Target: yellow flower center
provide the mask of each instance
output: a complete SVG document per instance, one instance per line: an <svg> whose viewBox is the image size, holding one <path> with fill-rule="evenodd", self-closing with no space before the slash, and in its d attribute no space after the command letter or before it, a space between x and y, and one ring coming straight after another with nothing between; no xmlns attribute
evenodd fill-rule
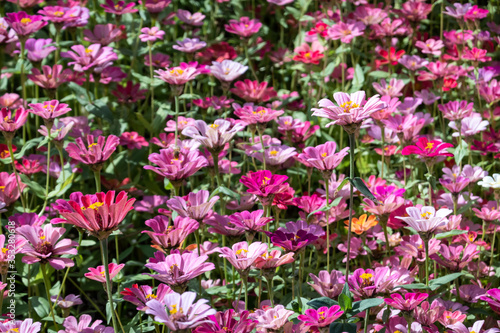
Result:
<svg viewBox="0 0 500 333"><path fill-rule="evenodd" d="M1 249L2 253L6 254L5 253L9 250L7 248L3 248Z"/></svg>
<svg viewBox="0 0 500 333"><path fill-rule="evenodd" d="M217 124L212 124L208 126L212 128L215 129L219 127L219 125Z"/></svg>
<svg viewBox="0 0 500 333"><path fill-rule="evenodd" d="M372 278L373 276L373 274L368 273L364 273L359 276L364 280L368 280Z"/></svg>
<svg viewBox="0 0 500 333"><path fill-rule="evenodd" d="M274 150L270 151L269 155L274 156L275 156L279 153L277 152L279 151Z"/></svg>
<svg viewBox="0 0 500 333"><path fill-rule="evenodd" d="M310 58L311 57L311 53L309 52L308 52L304 54L305 59L306 58Z"/></svg>
<svg viewBox="0 0 500 333"><path fill-rule="evenodd" d="M262 185L266 185L267 183L270 179L271 178L265 177L264 178L262 182Z"/></svg>
<svg viewBox="0 0 500 333"><path fill-rule="evenodd" d="M324 158L326 158L327 154L327 152L325 152L320 155Z"/></svg>
<svg viewBox="0 0 500 333"><path fill-rule="evenodd" d="M169 311L171 315L178 313L178 312L183 313L183 312L182 308L177 309L178 305L171 305L171 307L170 311Z"/></svg>
<svg viewBox="0 0 500 333"><path fill-rule="evenodd" d="M32 22L33 21L29 18L24 18L19 21L23 24L27 24Z"/></svg>
<svg viewBox="0 0 500 333"><path fill-rule="evenodd" d="M434 143L432 142L428 142L425 149L428 150L429 150L433 149L434 145Z"/></svg>
<svg viewBox="0 0 500 333"><path fill-rule="evenodd" d="M5 189L5 186L0 186L0 189L3 193Z"/></svg>
<svg viewBox="0 0 500 333"><path fill-rule="evenodd" d="M10 331L18 333L19 332L19 328L11 328L6 332L12 332Z"/></svg>
<svg viewBox="0 0 500 333"><path fill-rule="evenodd" d="M65 14L64 13L63 11L57 11L53 13L54 16L61 17Z"/></svg>
<svg viewBox="0 0 500 333"><path fill-rule="evenodd" d="M179 76L183 74L184 72L184 70L180 69L172 69L171 71L170 69L170 74L172 74L176 76Z"/></svg>
<svg viewBox="0 0 500 333"><path fill-rule="evenodd" d="M433 214L429 212L425 212L421 214L421 217L426 219L430 219L428 218Z"/></svg>
<svg viewBox="0 0 500 333"><path fill-rule="evenodd" d="M393 86L389 85L388 84L387 89L391 89L392 87Z"/></svg>
<svg viewBox="0 0 500 333"><path fill-rule="evenodd" d="M359 105L351 101L347 101L340 105L340 107L344 109L344 113L349 113L351 109L359 107Z"/></svg>
<svg viewBox="0 0 500 333"><path fill-rule="evenodd" d="M93 50L88 48L86 48L85 51L86 54L89 54L93 52Z"/></svg>
<svg viewBox="0 0 500 333"><path fill-rule="evenodd" d="M88 209L92 209L97 210L97 208L102 206L105 204L102 202L98 202L94 203L90 205L88 206L90 207L81 207L82 210Z"/></svg>
<svg viewBox="0 0 500 333"><path fill-rule="evenodd" d="M156 295L152 294L148 294L147 296L146 294L146 299L155 299L158 297Z"/></svg>
<svg viewBox="0 0 500 333"><path fill-rule="evenodd" d="M249 251L245 249L241 249L237 251L236 250L236 255L241 255L243 252L246 253Z"/></svg>
<svg viewBox="0 0 500 333"><path fill-rule="evenodd" d="M97 143L93 143L88 146L89 149L97 145Z"/></svg>

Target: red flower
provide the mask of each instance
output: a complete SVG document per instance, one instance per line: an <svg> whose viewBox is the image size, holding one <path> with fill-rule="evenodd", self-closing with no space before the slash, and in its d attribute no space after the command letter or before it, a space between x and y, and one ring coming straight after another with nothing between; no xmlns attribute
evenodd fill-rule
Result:
<svg viewBox="0 0 500 333"><path fill-rule="evenodd" d="M448 79L444 79L442 90L445 91L449 91L449 90L454 88L458 85L456 80L449 78Z"/></svg>
<svg viewBox="0 0 500 333"><path fill-rule="evenodd" d="M404 50L400 50L396 52L396 50L394 47L390 47L389 52L383 49L378 52L379 54L384 60L375 60L375 64L376 68L378 68L382 65L390 64L394 66L398 64L398 61L402 56L405 52Z"/></svg>

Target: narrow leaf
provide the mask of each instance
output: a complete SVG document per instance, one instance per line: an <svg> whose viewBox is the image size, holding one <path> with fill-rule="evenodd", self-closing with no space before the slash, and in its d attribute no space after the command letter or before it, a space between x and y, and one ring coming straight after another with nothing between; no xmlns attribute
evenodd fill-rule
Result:
<svg viewBox="0 0 500 333"><path fill-rule="evenodd" d="M357 177L353 178L355 179L348 179L350 180L352 185L357 189L366 197L373 201L377 204L381 204L380 203L371 192L367 187L361 178Z"/></svg>

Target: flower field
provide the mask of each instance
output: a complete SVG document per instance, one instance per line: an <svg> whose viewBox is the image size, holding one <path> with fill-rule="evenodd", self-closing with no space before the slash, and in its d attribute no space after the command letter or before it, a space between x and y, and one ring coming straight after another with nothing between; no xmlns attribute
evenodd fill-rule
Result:
<svg viewBox="0 0 500 333"><path fill-rule="evenodd" d="M141 0L134 2L107 0L9 0L0 2L0 183L0 333L143 333L443 333L500 333L500 1L390 0Z"/></svg>

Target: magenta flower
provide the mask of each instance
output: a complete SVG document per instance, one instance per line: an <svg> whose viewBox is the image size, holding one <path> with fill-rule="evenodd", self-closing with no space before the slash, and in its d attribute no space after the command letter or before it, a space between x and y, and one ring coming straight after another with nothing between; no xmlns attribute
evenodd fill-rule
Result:
<svg viewBox="0 0 500 333"><path fill-rule="evenodd" d="M262 256L268 249L267 244L259 242L254 242L250 244L244 241L242 242L236 243L231 247L233 248L223 247L218 250L220 257L226 258L240 273L241 274L246 275L258 257Z"/></svg>
<svg viewBox="0 0 500 333"><path fill-rule="evenodd" d="M179 247L186 238L190 234L199 228L199 223L191 218L179 216L174 219L174 220L171 226L170 219L165 216L157 216L152 219L146 220L145 224L150 227L154 231L145 230L141 233L146 233L150 236L155 247L161 249L170 250Z"/></svg>
<svg viewBox="0 0 500 333"><path fill-rule="evenodd" d="M472 115L473 111L473 103L469 103L465 101L453 101L443 104L438 105L438 109L443 113L443 117L449 120L456 121L460 120L464 118Z"/></svg>
<svg viewBox="0 0 500 333"><path fill-rule="evenodd" d="M257 103L266 102L272 98L277 96L277 94L273 87L267 88L269 82L264 82L252 81L248 79L243 80L245 81L238 81L233 85L236 87L231 89L230 92L233 93L244 100L248 102L252 102Z"/></svg>
<svg viewBox="0 0 500 333"><path fill-rule="evenodd" d="M20 178L16 177L15 173L10 174L7 172L0 172L0 202L3 202L7 207L14 203L18 200L21 194L19 191L20 187L22 193L27 185L21 182ZM18 185L17 181L19 181L19 186Z"/></svg>
<svg viewBox="0 0 500 333"><path fill-rule="evenodd" d="M48 45L52 43L52 39L33 39L31 38L26 41L25 48L27 52L27 56L30 61L35 62L40 62L44 59L48 57L51 53L57 49L57 47Z"/></svg>
<svg viewBox="0 0 500 333"><path fill-rule="evenodd" d="M244 211L235 213L229 216L229 221L235 226L250 232L256 232L261 231L263 227L274 219L267 217L262 217L265 211L261 210L256 210L252 212Z"/></svg>
<svg viewBox="0 0 500 333"><path fill-rule="evenodd" d="M68 223L85 230L94 236L100 239L107 238L118 226L125 218L128 212L133 209L134 199L128 199L126 191L120 192L115 200L115 191L110 191L105 194L102 192L91 195L84 195L80 192L71 193L69 201L61 199L57 200L53 207L58 211L62 218L55 218L50 221L54 224L61 223Z"/></svg>
<svg viewBox="0 0 500 333"><path fill-rule="evenodd" d="M137 8L133 8L136 4L133 2L127 4L125 1L119 1L115 4L113 0L106 0L106 4L100 4L100 6L105 9L103 10L107 13L110 13L116 15L122 15L128 13L134 13L138 11L138 9Z"/></svg>
<svg viewBox="0 0 500 333"><path fill-rule="evenodd" d="M196 76L200 73L198 69L194 67L192 67L185 63L181 63L180 66L176 67L167 68L166 70L156 70L155 73L158 74L156 77L172 85L180 86L196 78Z"/></svg>
<svg viewBox="0 0 500 333"><path fill-rule="evenodd" d="M406 257L413 258L419 262L425 262L425 254L424 243L420 235L412 235L410 236L403 236L402 240L398 246L393 249L397 255ZM431 238L428 243L428 249L429 255L439 252L440 248L440 241L434 238Z"/></svg>
<svg viewBox="0 0 500 333"><path fill-rule="evenodd" d="M123 34L121 30L114 25L110 23L106 24L98 24L94 26L92 30L87 29L83 31L84 36L84 40L89 42L93 44L101 44L102 46L106 46L111 43L117 41Z"/></svg>
<svg viewBox="0 0 500 333"><path fill-rule="evenodd" d="M445 309L438 298L431 303L430 305L428 301L421 302L420 307L415 307L414 312L415 320L419 323L424 326L429 326L435 323L441 316Z"/></svg>
<svg viewBox="0 0 500 333"><path fill-rule="evenodd" d="M72 59L73 61L68 63L68 65L73 65L73 69L78 72L83 72L90 71L94 67L105 67L109 63L114 61L118 59L118 57L111 47L103 46L99 44L92 44L86 48L82 45L75 45L71 47L71 51L61 53L61 56Z"/></svg>
<svg viewBox="0 0 500 333"><path fill-rule="evenodd" d="M289 178L283 175L273 175L270 171L266 170L262 170L255 172L249 172L247 175L240 178L240 182L248 188L247 192L251 194L255 194L260 200L264 206L270 205L272 201L275 194L285 191L288 185L285 181Z"/></svg>
<svg viewBox="0 0 500 333"><path fill-rule="evenodd" d="M39 10L38 13L44 15L46 20L53 22L56 26L56 28L60 29L64 23L69 23L78 20L78 16L80 13L80 9L77 7L48 6L47 6L46 6Z"/></svg>
<svg viewBox="0 0 500 333"><path fill-rule="evenodd" d="M105 274L105 270L103 265L99 266L95 268L89 267L89 272L84 274L84 276L92 280L94 280L105 284L106 282ZM109 275L110 281L120 272L125 265L126 264L119 264L111 263L108 265L109 269Z"/></svg>
<svg viewBox="0 0 500 333"><path fill-rule="evenodd" d="M48 24L41 15L30 15L23 11L18 12L10 13L6 14L5 20L8 24L17 34L21 41L25 41L31 34L35 33Z"/></svg>
<svg viewBox="0 0 500 333"><path fill-rule="evenodd" d="M186 10L180 9L178 9L177 14L177 18L181 21L189 25L195 26L199 26L203 25L203 21L205 17L206 16L201 13L202 12L192 13Z"/></svg>
<svg viewBox="0 0 500 333"><path fill-rule="evenodd" d="M120 141L118 137L113 135L108 136L107 138L103 136L99 136L96 143L93 135L87 135L87 144L84 144L83 138L77 138L75 143L69 143L66 149L70 157L82 163L90 165L91 169L100 170L103 164L111 155L116 149Z"/></svg>
<svg viewBox="0 0 500 333"><path fill-rule="evenodd" d="M38 262L42 264L48 263L56 270L64 269L66 267L72 267L75 263L69 258L62 258L61 255L76 255L77 253L76 246L79 244L69 239L60 239L67 229L62 228L56 228L49 224L42 227L26 225L17 228L16 230L19 235L24 238L27 242L23 247L21 251L24 255L22 259L23 263L32 264Z"/></svg>
<svg viewBox="0 0 500 333"><path fill-rule="evenodd" d="M45 65L41 67L43 68L41 73L39 69L35 68L32 69L32 74L28 74L27 78L37 85L45 89L52 90L57 89L60 85L69 80L73 73L70 69L63 70L63 65L55 65L52 67Z"/></svg>
<svg viewBox="0 0 500 333"><path fill-rule="evenodd" d="M155 26L151 28L146 27L141 29L142 34L139 35L140 40L143 42L154 42L157 40L163 40L165 33L165 32L159 29L159 28Z"/></svg>
<svg viewBox="0 0 500 333"><path fill-rule="evenodd" d="M254 330L257 322L249 318L251 312L245 311L239 313L235 313L234 309L229 309L222 312L217 312L216 314L208 316L209 321L202 324L193 330L194 333L214 333L216 332L221 333L224 331L228 332L241 333L249 333ZM235 318L239 316L239 319Z"/></svg>
<svg viewBox="0 0 500 333"><path fill-rule="evenodd" d="M186 252L182 254L176 253L166 256L161 252L156 252L154 258L150 258L149 263L144 266L160 274L145 274L169 285L175 291L183 292L187 286L187 283L191 280L204 273L215 269L215 265L208 261L208 255L199 255L196 253L190 253Z"/></svg>
<svg viewBox="0 0 500 333"><path fill-rule="evenodd" d="M233 107L235 109L234 114L251 127L255 128L255 125L260 124L263 126L270 121L274 120L281 115L284 114L284 110L274 110L266 107L258 106L253 105L253 103L247 103L242 107L235 103L234 102Z"/></svg>
<svg viewBox="0 0 500 333"><path fill-rule="evenodd" d="M320 100L318 104L321 109L311 109L314 111L312 115L329 119L334 121L327 124L326 127L336 124L343 126L348 133L355 133L359 128L364 119L368 118L373 113L387 107L385 103L380 101L379 95L372 96L365 104L365 91L360 91L352 94L340 92L334 93L334 98L337 104L337 105L327 99Z"/></svg>
<svg viewBox="0 0 500 333"><path fill-rule="evenodd" d="M343 315L344 311L340 311L340 305L334 305L331 307L321 307L317 309L309 309L305 310L305 314L297 317L306 327L310 327L313 329L318 329L319 327L323 327L328 326L337 319Z"/></svg>
<svg viewBox="0 0 500 333"><path fill-rule="evenodd" d="M404 298L399 294L391 294L389 298L385 298L384 300L386 304L402 311L410 311L414 309L429 296L427 293L405 293Z"/></svg>
<svg viewBox="0 0 500 333"><path fill-rule="evenodd" d="M500 314L500 289L498 288L494 288L489 290L488 290L484 296L480 297L480 299L487 302L491 308L495 313Z"/></svg>
<svg viewBox="0 0 500 333"><path fill-rule="evenodd" d="M277 246L281 247L287 251L291 251L295 252L305 247L324 235L325 231L318 225L308 224L304 221L300 220L296 222L287 222L285 228L281 227L277 229L274 233L265 230L266 235L270 238L272 243Z"/></svg>
<svg viewBox="0 0 500 333"><path fill-rule="evenodd" d="M155 321L165 324L171 331L188 331L202 324L211 322L207 317L216 314L216 311L206 304L208 301L204 299L201 299L194 303L197 294L193 292L187 292L180 294L174 292L166 294L162 300L155 299L151 300L146 303L147 308L146 314L152 315Z"/></svg>
<svg viewBox="0 0 500 333"><path fill-rule="evenodd" d="M339 271L333 269L330 273L322 269L317 276L311 273L309 275L313 283L308 283L316 292L322 296L334 299L342 292L343 287L345 283L345 276Z"/></svg>
<svg viewBox="0 0 500 333"><path fill-rule="evenodd" d="M338 22L340 23L335 24L328 29L327 36L332 40L336 40L340 39L342 43L349 44L354 38L358 36L362 36L366 27L362 22L357 22L348 24L343 22Z"/></svg>
<svg viewBox="0 0 500 333"><path fill-rule="evenodd" d="M201 190L195 193L191 192L187 195L187 201L183 197L175 196L171 199L167 201L167 206L174 211L175 211L181 216L185 217L189 217L200 222L208 215L211 213L211 210L215 204L219 199L219 196L214 196L209 200L210 195L208 191L204 190Z"/></svg>
<svg viewBox="0 0 500 333"><path fill-rule="evenodd" d="M475 244L468 244L464 247L463 245L452 244L448 246L444 244L441 244L441 248L439 252L438 252L441 256L437 254L430 256L431 259L436 261L438 264L447 268L453 272L459 272L467 266L476 256L480 252Z"/></svg>
<svg viewBox="0 0 500 333"><path fill-rule="evenodd" d="M106 327L103 325L101 325L102 321L98 320L91 324L92 320L92 316L84 314L79 317L79 320L72 316L66 317L63 323L65 330L61 330L57 333L84 332L90 332L113 333L114 329L111 327Z"/></svg>
<svg viewBox="0 0 500 333"><path fill-rule="evenodd" d="M229 23L224 26L226 31L240 36L241 37L247 38L253 35L259 31L262 26L258 19L251 19L248 17L242 17L238 20L231 19Z"/></svg>
<svg viewBox="0 0 500 333"><path fill-rule="evenodd" d="M145 311L149 308L146 305L147 302L151 300L157 299L162 303L165 295L173 292L170 287L162 283L160 283L157 288L156 293L154 292L152 287L147 285L143 285L133 284L131 288L124 288L124 291L120 292L124 300L133 304L137 306L136 310L141 311Z"/></svg>
<svg viewBox="0 0 500 333"><path fill-rule="evenodd" d="M27 225L35 227L41 227L47 218L47 217L43 215L39 217L38 214L34 213L18 213L9 217L8 219L10 222L14 222L16 228L20 227L24 225ZM0 241L0 248L4 247L2 242ZM0 235L0 240L1 240L3 235ZM4 239L6 237L4 236L3 236Z"/></svg>
<svg viewBox="0 0 500 333"><path fill-rule="evenodd" d="M141 136L136 132L123 132L119 138L120 142L121 147L122 146L126 146L128 150L137 149L142 149L140 148L149 146L149 144L143 136Z"/></svg>
<svg viewBox="0 0 500 333"><path fill-rule="evenodd" d="M441 142L443 141L433 140L429 141L426 137L420 137L417 142L415 146L406 146L402 151L402 155L410 155L415 154L422 158L427 159L431 159L436 157L445 156L453 156L453 154L446 152L447 149L454 146L452 144Z"/></svg>
<svg viewBox="0 0 500 333"><path fill-rule="evenodd" d="M0 113L0 131L6 136L11 138L14 136L14 132L20 128L25 124L28 115L28 111L22 107L19 107L15 112L15 116L9 108L1 108Z"/></svg>
<svg viewBox="0 0 500 333"><path fill-rule="evenodd" d="M52 101L46 101L41 103L31 104L28 105L33 109L28 111L32 113L41 117L46 120L49 126L53 125L54 119L67 113L72 110L67 106L69 104L61 103L57 100L50 100Z"/></svg>
<svg viewBox="0 0 500 333"><path fill-rule="evenodd" d="M202 41L198 38L185 38L185 39L181 41L176 41L177 45L173 45L172 48L178 51L188 53L192 53L197 51L207 46L206 42Z"/></svg>
<svg viewBox="0 0 500 333"><path fill-rule="evenodd" d="M299 160L304 160L312 166L312 167L322 171L326 171L327 180L331 175L332 171L341 163L344 157L348 155L349 147L343 149L337 153L335 153L336 149L336 143L332 141L313 147L306 147L301 154L298 155Z"/></svg>
<svg viewBox="0 0 500 333"><path fill-rule="evenodd" d="M140 100L145 99L146 95L145 94L148 90L144 89L140 89L140 83L135 84L131 81L127 81L126 86L117 85L115 90L110 92L116 97L118 102L123 103L134 103Z"/></svg>
<svg viewBox="0 0 500 333"><path fill-rule="evenodd" d="M195 140L206 147L211 153L217 153L221 151L227 143L229 143L237 133L241 131L245 127L242 123L232 126L231 122L221 119L216 119L213 124L208 125L202 120L196 120L193 126L188 126L182 130L182 134Z"/></svg>

